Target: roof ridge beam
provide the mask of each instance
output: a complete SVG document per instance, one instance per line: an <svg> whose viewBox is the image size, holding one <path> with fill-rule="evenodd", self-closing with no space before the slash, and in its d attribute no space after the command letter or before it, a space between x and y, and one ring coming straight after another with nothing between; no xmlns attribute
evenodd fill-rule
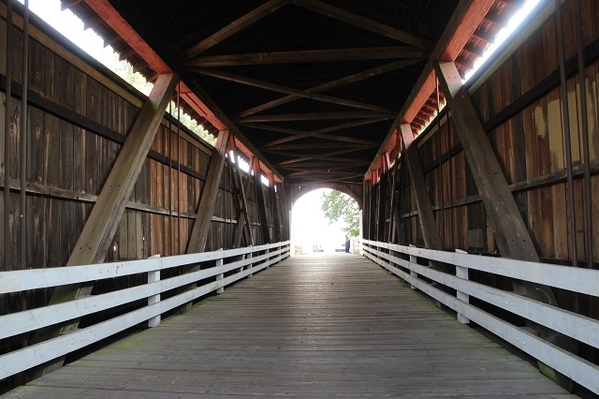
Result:
<svg viewBox="0 0 599 399"><path fill-rule="evenodd" d="M260 65L294 63L323 62L356 60L379 59L423 58L429 56L431 52L412 46L388 46L384 47L334 49L272 52L205 56L196 57L184 64L188 67L194 66L199 67L219 67L253 65Z"/></svg>

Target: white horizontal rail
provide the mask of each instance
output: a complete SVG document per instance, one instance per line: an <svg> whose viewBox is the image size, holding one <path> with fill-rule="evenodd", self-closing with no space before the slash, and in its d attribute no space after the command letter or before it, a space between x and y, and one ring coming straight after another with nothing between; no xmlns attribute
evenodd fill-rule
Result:
<svg viewBox="0 0 599 399"><path fill-rule="evenodd" d="M91 296L60 304L0 316L0 339L6 338L81 317L135 301L151 297L207 279L237 270L231 275L166 299L83 329L79 329L59 337L0 356L0 380L19 373L94 343L131 327L158 317L163 313L215 291L279 262L290 255L289 241L279 243L214 252L117 263L8 272L0 272L1 293L79 283L141 273L150 273L174 267L247 255L246 259L241 259L219 266L201 270L146 284L99 295ZM39 277L36 273L42 275L45 279Z"/></svg>
<svg viewBox="0 0 599 399"><path fill-rule="evenodd" d="M419 257L504 276L516 278L599 297L599 271L531 262L524 262L473 255L444 252L370 241L364 241L364 250L365 256L404 280L414 287L454 310L466 320L471 320L544 363L550 366L595 393L599 393L599 366L579 357L449 294L417 277L422 276L460 292L476 298L545 326L593 347L599 348L599 321L591 318L549 305L515 294L474 282L433 269L393 255L399 253L410 255L413 260ZM574 282L580 278L587 278L584 282ZM396 252L390 254L380 249ZM528 267L532 270L517 270Z"/></svg>
<svg viewBox="0 0 599 399"><path fill-rule="evenodd" d="M61 267L0 272L0 294L67 285L137 274L180 266L205 262L218 259L223 259L263 251L277 246L278 244L273 244L227 250L220 250L212 252L139 260L123 262L104 263L80 266Z"/></svg>
<svg viewBox="0 0 599 399"><path fill-rule="evenodd" d="M574 267L525 261L506 258L487 257L426 249L364 240L365 244L427 259L464 267L471 269L531 282L571 291L595 296L599 296L599 271Z"/></svg>

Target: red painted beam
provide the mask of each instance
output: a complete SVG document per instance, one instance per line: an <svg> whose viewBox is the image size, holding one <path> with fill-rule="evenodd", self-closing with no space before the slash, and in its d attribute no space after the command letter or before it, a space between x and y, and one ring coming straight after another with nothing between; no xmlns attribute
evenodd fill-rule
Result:
<svg viewBox="0 0 599 399"><path fill-rule="evenodd" d="M114 8L107 0L84 0L86 4L136 52L149 66L159 74L172 73L171 69L154 51L129 24ZM181 97L190 107L219 130L225 130L227 127L182 81L181 86Z"/></svg>
<svg viewBox="0 0 599 399"><path fill-rule="evenodd" d="M172 72L171 68L165 63L117 11L107 0L82 0L120 37L155 71L160 74L168 73ZM219 130L229 129L197 96L183 81L178 88L182 100L192 108L198 115L206 120ZM237 139L237 149L251 158L255 155ZM258 161L259 168L266 173L270 173L270 169L262 161ZM282 181L275 173L275 180L280 183Z"/></svg>
<svg viewBox="0 0 599 399"><path fill-rule="evenodd" d="M436 79L432 65L434 60L447 61L455 61L469 41L478 27L492 8L499 0L473 0L465 11L462 17L455 25L453 33L446 31L434 50L419 80L420 86L415 86L410 97L411 101L404 106L396 121L400 124L412 124L424 105L436 88ZM389 133L381 146L378 154L372 162L369 170L378 169L381 165L381 155L390 152L397 141L397 128Z"/></svg>

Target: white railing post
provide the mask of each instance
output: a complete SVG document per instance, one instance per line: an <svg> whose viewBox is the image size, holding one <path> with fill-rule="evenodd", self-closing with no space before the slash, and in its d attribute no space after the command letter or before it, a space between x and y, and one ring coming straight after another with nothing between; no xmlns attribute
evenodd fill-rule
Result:
<svg viewBox="0 0 599 399"><path fill-rule="evenodd" d="M267 265L266 268L267 270L270 266L270 263L271 261L269 256L266 257L266 261ZM265 253L267 256L270 252L270 249L266 249Z"/></svg>
<svg viewBox="0 0 599 399"><path fill-rule="evenodd" d="M469 269L466 267L456 265L456 277L467 280L469 279ZM469 302L469 295L461 291L457 290L457 298L458 300L468 304ZM459 312L457 314L457 318L459 322L465 324L469 324L470 320ZM462 254L467 254L467 252L456 248L455 252Z"/></svg>
<svg viewBox="0 0 599 399"><path fill-rule="evenodd" d="M237 270L238 273L242 272L245 268L246 267L242 266ZM245 260L246 258L246 254L243 254L241 257L242 260Z"/></svg>
<svg viewBox="0 0 599 399"><path fill-rule="evenodd" d="M250 252L247 254L247 258L251 260L253 257L253 252ZM248 270L253 268L253 264L251 261L249 264L248 262L247 268ZM248 279L249 278L253 276L253 273L252 273L248 275Z"/></svg>
<svg viewBox="0 0 599 399"><path fill-rule="evenodd" d="M391 258L394 258L396 256L396 252L394 250L390 249L389 250L389 254ZM396 264L393 259L389 259L389 266L392 267L396 267ZM390 269L389 272L391 272L392 273Z"/></svg>
<svg viewBox="0 0 599 399"><path fill-rule="evenodd" d="M219 267L224 265L224 258L221 258L216 260L216 267ZM216 276L216 281L222 280L224 278L224 274L222 273L221 273ZM221 287L217 289L216 293L219 294L223 293L224 291L224 287Z"/></svg>
<svg viewBox="0 0 599 399"><path fill-rule="evenodd" d="M148 284L155 283L160 281L160 270L152 271L148 272ZM158 326L161 322L161 315L156 316L148 320L148 327L151 328ZM161 296L159 292L158 294L148 297L148 306L155 304L160 302Z"/></svg>
<svg viewBox="0 0 599 399"><path fill-rule="evenodd" d="M412 279L417 279L418 277L417 273L410 267L410 275ZM409 258L410 263L417 263L417 257L413 255L410 255ZM410 288L415 290L417 289L412 283ZM415 247L416 246L412 244L408 245L411 247Z"/></svg>

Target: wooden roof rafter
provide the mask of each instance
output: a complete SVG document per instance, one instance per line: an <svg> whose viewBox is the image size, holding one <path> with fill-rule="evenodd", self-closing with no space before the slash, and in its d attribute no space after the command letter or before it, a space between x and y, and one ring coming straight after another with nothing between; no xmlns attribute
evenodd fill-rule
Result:
<svg viewBox="0 0 599 399"><path fill-rule="evenodd" d="M345 112L326 112L314 113L292 114L255 115L238 120L235 122L242 123L263 123L274 122L297 121L333 120L348 119L377 119L381 118L388 119L392 119L395 115L391 113L376 112L370 111L349 111Z"/></svg>
<svg viewBox="0 0 599 399"><path fill-rule="evenodd" d="M306 63L340 61L352 61L357 60L414 58L419 59L429 56L429 52L412 46L395 46L393 47L352 48L344 49L308 50L237 54L232 54L208 56L200 56L188 61L185 65L189 67L222 67L277 64L294 63Z"/></svg>
<svg viewBox="0 0 599 399"><path fill-rule="evenodd" d="M411 45L422 49L429 50L433 48L434 44L427 40L417 36L391 27L387 25L376 22L364 17L327 4L318 0L293 0L293 3L308 9L357 27L363 29L368 30L379 35L388 37L397 41Z"/></svg>
<svg viewBox="0 0 599 399"><path fill-rule="evenodd" d="M305 90L305 92L312 93L316 93L329 90L376 76L399 69L412 65L420 61L418 58L412 58L410 59L404 59L396 61L377 67L332 81ZM259 105L243 111L237 115L239 119L260 112L297 100L302 97L294 95L288 95L288 96Z"/></svg>
<svg viewBox="0 0 599 399"><path fill-rule="evenodd" d="M334 127L322 129L310 132L268 125L264 125L246 124L246 126L258 129L280 133L288 134L291 136L267 142L264 146L266 148L276 145L294 141L304 138L317 138L325 140L363 145L369 146L376 143L369 140L326 134L320 132L330 132L343 129L342 124ZM371 119L369 123L374 123ZM378 122L380 119L376 119ZM345 127L348 124L344 124Z"/></svg>
<svg viewBox="0 0 599 399"><path fill-rule="evenodd" d="M185 54L185 57L189 60L231 36L241 31L276 11L280 8L288 4L291 0L269 0L249 13L236 20L188 49Z"/></svg>
<svg viewBox="0 0 599 399"><path fill-rule="evenodd" d="M390 113L392 111L384 107L368 104L358 102L315 93L291 88L276 84L260 81L256 79L247 78L230 73L204 68L191 68L192 71L205 75L246 85L260 88L294 96L351 107L378 112Z"/></svg>

